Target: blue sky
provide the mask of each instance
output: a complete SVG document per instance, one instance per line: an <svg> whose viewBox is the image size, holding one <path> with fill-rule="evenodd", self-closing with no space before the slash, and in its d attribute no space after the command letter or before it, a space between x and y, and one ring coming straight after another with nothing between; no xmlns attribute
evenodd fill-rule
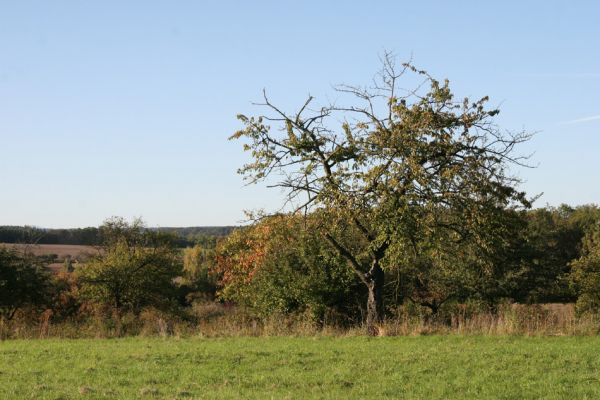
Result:
<svg viewBox="0 0 600 400"><path fill-rule="evenodd" d="M250 102L259 100L264 87L275 102L292 111L310 93L325 103L332 95L332 85L339 83L367 84L379 67L378 55L391 49L402 60L412 57L415 64L441 79L448 78L458 96L490 96L492 105L500 105L499 125L507 129L539 132L521 151L535 153L531 162L539 167L514 171L526 181L522 187L531 194L545 193L535 205L600 203L600 51L599 2L505 1L501 2L393 1L354 2L350 1L257 1L253 2L207 1L32 1L0 2L0 224L70 227L97 225L110 216L142 216L150 226L233 225L244 219L243 209L275 209L283 196L261 186L246 187L235 171L247 159L239 144L226 139L240 126L235 115L260 113Z"/></svg>

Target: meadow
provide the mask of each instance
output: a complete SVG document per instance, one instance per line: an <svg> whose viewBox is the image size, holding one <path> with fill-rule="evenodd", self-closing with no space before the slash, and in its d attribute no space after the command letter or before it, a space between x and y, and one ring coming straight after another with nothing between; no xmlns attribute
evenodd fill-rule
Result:
<svg viewBox="0 0 600 400"><path fill-rule="evenodd" d="M288 399L305 398L338 399L398 398L407 399L562 399L566 398L591 399L600 397L600 355L597 351L600 341L597 337L447 336L390 337L333 337L187 338L139 338L80 340L20 340L0 342L0 399L123 399L146 398L171 399Z"/></svg>

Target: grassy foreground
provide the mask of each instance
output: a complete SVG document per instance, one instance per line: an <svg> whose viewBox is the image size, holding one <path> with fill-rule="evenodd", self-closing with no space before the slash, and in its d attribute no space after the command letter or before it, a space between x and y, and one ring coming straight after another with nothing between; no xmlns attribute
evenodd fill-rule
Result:
<svg viewBox="0 0 600 400"><path fill-rule="evenodd" d="M247 398L266 399L329 398L476 399L488 398L501 399L571 399L600 398L600 337L529 338L525 337L428 336L375 338L358 337L336 338L284 338L162 339L133 338L106 340L21 340L0 342L0 399L116 399L153 398L175 399L194 398L231 399Z"/></svg>

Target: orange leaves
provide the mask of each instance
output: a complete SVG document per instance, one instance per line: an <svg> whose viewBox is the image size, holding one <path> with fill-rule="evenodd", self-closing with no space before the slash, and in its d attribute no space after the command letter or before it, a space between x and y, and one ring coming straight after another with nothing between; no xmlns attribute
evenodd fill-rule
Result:
<svg viewBox="0 0 600 400"><path fill-rule="evenodd" d="M298 217L280 215L267 218L254 225L235 230L225 239L217 245L216 254L216 272L220 277L219 284L222 288L221 293L227 296L227 292L242 292L252 281L264 265L267 257L291 239L293 227L298 221Z"/></svg>
<svg viewBox="0 0 600 400"><path fill-rule="evenodd" d="M220 285L225 286L232 284L240 284L249 283L261 265L267 253L268 239L271 229L268 225L262 224L236 230L227 238L218 244L217 249L217 272L221 274Z"/></svg>

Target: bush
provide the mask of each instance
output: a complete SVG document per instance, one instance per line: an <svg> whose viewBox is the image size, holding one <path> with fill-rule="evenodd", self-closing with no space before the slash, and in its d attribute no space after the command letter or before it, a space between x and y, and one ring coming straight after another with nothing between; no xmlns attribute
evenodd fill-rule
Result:
<svg viewBox="0 0 600 400"><path fill-rule="evenodd" d="M45 270L45 264L31 254L18 254L13 249L0 248L0 319L5 319L9 320L13 318L18 310L24 307L35 307L40 308L49 303L50 297L50 276Z"/></svg>
<svg viewBox="0 0 600 400"><path fill-rule="evenodd" d="M588 312L597 313L600 309L600 222L587 232L583 240L582 252L582 256L572 263L572 272L571 276L573 285L576 289L578 296L576 305L578 313L584 313Z"/></svg>
<svg viewBox="0 0 600 400"><path fill-rule="evenodd" d="M220 275L220 298L248 307L263 319L274 314L288 315L301 313L319 324L334 315L342 319L356 319L361 310L357 305L363 292L359 287L356 276L346 265L346 261L318 237L314 232L307 227L301 217L292 215L281 215L265 219L255 225L235 231L217 246L217 271Z"/></svg>
<svg viewBox="0 0 600 400"><path fill-rule="evenodd" d="M137 220L130 224L121 219L113 219L108 221L100 228L104 238L104 245L99 255L87 262L76 270L81 286L81 294L83 298L96 303L108 305L118 311L129 311L139 312L144 306L165 307L175 303L177 293L174 279L181 274L181 266L177 251L170 236L145 229L141 221Z"/></svg>

